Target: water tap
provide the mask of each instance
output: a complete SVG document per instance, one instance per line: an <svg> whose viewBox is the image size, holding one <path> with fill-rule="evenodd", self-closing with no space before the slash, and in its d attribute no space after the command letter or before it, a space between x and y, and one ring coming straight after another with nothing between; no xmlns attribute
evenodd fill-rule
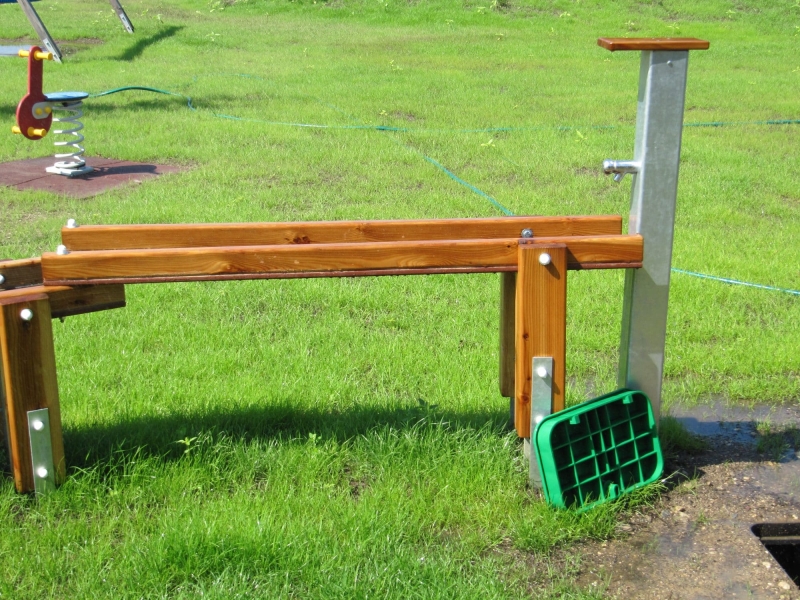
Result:
<svg viewBox="0 0 800 600"><path fill-rule="evenodd" d="M613 174L616 182L621 181L626 174L631 173L631 174L638 173L640 167L640 163L630 160L614 160L608 159L603 161L603 170L605 174Z"/></svg>

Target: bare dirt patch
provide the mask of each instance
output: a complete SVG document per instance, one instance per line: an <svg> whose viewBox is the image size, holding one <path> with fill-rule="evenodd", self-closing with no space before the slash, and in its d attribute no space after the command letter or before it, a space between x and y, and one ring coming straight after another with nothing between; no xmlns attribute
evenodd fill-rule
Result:
<svg viewBox="0 0 800 600"><path fill-rule="evenodd" d="M665 474L670 489L655 505L635 513L618 526L619 538L603 542L590 542L577 549L584 555L576 581L583 587L605 589L608 597L655 599L694 599L753 598L800 599L800 590L750 530L755 523L800 523L800 452L788 447L779 458L758 453L757 420L715 422L688 416L699 425L693 429L713 432L703 436L709 445L707 450L695 456L680 454L666 461ZM788 426L797 425L797 410L788 410L784 416Z"/></svg>

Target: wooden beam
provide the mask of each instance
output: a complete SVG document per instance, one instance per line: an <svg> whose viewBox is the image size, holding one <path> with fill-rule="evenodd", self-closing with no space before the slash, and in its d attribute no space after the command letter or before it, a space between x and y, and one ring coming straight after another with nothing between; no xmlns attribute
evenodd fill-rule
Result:
<svg viewBox="0 0 800 600"><path fill-rule="evenodd" d="M110 285L82 286L78 287L67 287L49 293L52 318L59 318L125 307L126 303L124 284L112 284Z"/></svg>
<svg viewBox="0 0 800 600"><path fill-rule="evenodd" d="M375 275L386 269L393 274L418 274L422 272L457 272L461 270L491 272L514 270L517 262L517 239L465 240L397 242L348 244L323 244L235 247L74 252L64 255L45 253L42 258L43 277L46 285L75 285L105 283L176 281L191 281L197 279L250 279L268 276L316 276L327 273L343 276ZM540 243L566 243L570 268L636 268L641 264L643 245L641 236L620 236L540 238Z"/></svg>
<svg viewBox="0 0 800 600"><path fill-rule="evenodd" d="M522 229L531 229L535 237L586 235L592 236L621 234L622 223L621 216L605 216L545 217L510 217L474 219L304 222L294 223L186 224L86 226L62 228L62 242L71 251L139 249L276 245L290 244L349 243L435 240L484 239L505 239L522 237Z"/></svg>
<svg viewBox="0 0 800 600"><path fill-rule="evenodd" d="M66 286L47 286L41 285L0 292L0 302L18 301L22 298L44 294L49 298L52 318L59 318L124 307L126 303L124 285L118 284L111 285L99 285L72 287Z"/></svg>
<svg viewBox="0 0 800 600"><path fill-rule="evenodd" d="M514 377L515 371L515 319L516 285L517 274L512 272L500 273L500 320L499 343L499 384L500 394L504 397L513 398L515 393Z"/></svg>
<svg viewBox="0 0 800 600"><path fill-rule="evenodd" d="M528 244L521 240L519 247L519 267L516 290L516 336L515 393L515 426L519 437L531 438L531 415L532 357L553 357L553 369L551 385L553 394L552 412L562 410L564 406L566 372L565 368L566 350L566 308L567 250L565 244ZM542 265L539 258L546 253L550 256L549 264Z"/></svg>
<svg viewBox="0 0 800 600"><path fill-rule="evenodd" d="M49 409L50 430L54 464L56 468L56 483L62 482L65 476L65 467L50 308L46 294L34 294L27 297L0 299L0 353L2 361L0 394L6 417L11 465L16 488L20 492L34 491L34 481L27 416L27 411L45 408ZM24 320L20 314L26 309L32 312L32 319Z"/></svg>
<svg viewBox="0 0 800 600"><path fill-rule="evenodd" d="M0 291L35 285L42 283L42 272L39 258L31 258L33 259L11 260L0 261L0 276L2 276L2 283L0 283Z"/></svg>

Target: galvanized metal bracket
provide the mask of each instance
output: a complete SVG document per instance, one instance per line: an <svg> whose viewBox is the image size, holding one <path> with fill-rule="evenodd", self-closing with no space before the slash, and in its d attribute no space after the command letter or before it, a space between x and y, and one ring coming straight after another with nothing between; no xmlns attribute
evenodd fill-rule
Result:
<svg viewBox="0 0 800 600"><path fill-rule="evenodd" d="M531 386L531 439L529 451L529 481L535 489L542 489L542 479L534 448L536 426L541 422L543 418L551 414L553 398L553 368L554 362L552 357L533 357L532 361L533 365L532 371L533 375Z"/></svg>
<svg viewBox="0 0 800 600"><path fill-rule="evenodd" d="M53 456L50 427L49 409L45 408L27 412L29 434L34 484L36 496L49 493L56 490L55 477L55 466L53 462Z"/></svg>

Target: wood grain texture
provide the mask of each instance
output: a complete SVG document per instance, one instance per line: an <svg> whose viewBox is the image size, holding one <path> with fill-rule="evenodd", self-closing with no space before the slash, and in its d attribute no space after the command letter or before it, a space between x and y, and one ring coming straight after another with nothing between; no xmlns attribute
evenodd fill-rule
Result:
<svg viewBox="0 0 800 600"><path fill-rule="evenodd" d="M532 371L532 357L553 357L552 387L553 393L552 412L563 410L565 393L567 250L565 244L527 244L521 242L519 246L519 265L516 290L516 326L515 331L516 347L515 384L515 427L519 437L530 438ZM540 265L539 256L547 252L551 258L550 265Z"/></svg>
<svg viewBox="0 0 800 600"><path fill-rule="evenodd" d="M11 465L16 488L20 492L33 492L34 486L27 418L27 411L45 408L49 408L53 460L56 467L56 483L64 482L65 468L61 421L49 301L43 293L39 298L0 306L0 351L2 355L2 384L0 388L7 421ZM30 309L34 315L32 321L25 321L19 316L23 309Z"/></svg>
<svg viewBox="0 0 800 600"><path fill-rule="evenodd" d="M516 286L517 274L512 272L500 273L500 308L499 331L499 387L501 396L513 399L515 392L514 378L515 374L515 320Z"/></svg>
<svg viewBox="0 0 800 600"><path fill-rule="evenodd" d="M84 226L62 229L62 241L70 251L205 247L254 246L292 244L349 243L402 241L519 238L523 229L530 228L536 237L587 235L595 236L621 234L622 220L618 215L605 216L545 217L510 217L474 219L304 222L290 223L190 224Z"/></svg>
<svg viewBox="0 0 800 600"><path fill-rule="evenodd" d="M67 287L47 292L50 300L52 318L60 318L125 307L126 301L124 284L106 285Z"/></svg>
<svg viewBox="0 0 800 600"><path fill-rule="evenodd" d="M43 277L47 285L72 285L166 279L173 281L191 281L199 277L239 279L258 278L269 273L296 273L353 272L355 277L361 271L371 275L380 270L394 270L394 274L403 274L403 270L414 272L423 269L505 271L517 264L517 239L492 240L465 240L265 246L75 252L66 255L44 254L42 258ZM642 236L617 236L540 238L541 243L566 243L570 268L601 268L605 263L630 267L642 263Z"/></svg>
<svg viewBox="0 0 800 600"><path fill-rule="evenodd" d="M112 285L99 285L72 287L66 286L47 286L41 285L5 291L0 291L0 306L8 304L16 304L28 298L37 298L43 295L49 298L52 318L59 318L124 307L126 303L124 286L120 284Z"/></svg>
<svg viewBox="0 0 800 600"><path fill-rule="evenodd" d="M673 51L686 50L703 50L708 49L710 45L708 41L695 38L598 38L598 45L611 51L650 51L669 50Z"/></svg>
<svg viewBox="0 0 800 600"><path fill-rule="evenodd" d="M42 283L42 274L39 257L30 259L0 261L0 274L5 279L0 286L0 291L35 285Z"/></svg>

